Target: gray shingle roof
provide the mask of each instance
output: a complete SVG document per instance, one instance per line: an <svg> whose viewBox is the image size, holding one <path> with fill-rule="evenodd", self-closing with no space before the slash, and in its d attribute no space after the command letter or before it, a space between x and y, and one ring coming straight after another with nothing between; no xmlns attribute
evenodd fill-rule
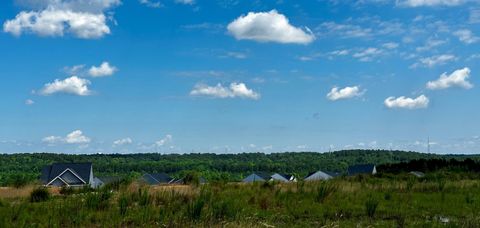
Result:
<svg viewBox="0 0 480 228"><path fill-rule="evenodd" d="M51 181L67 169L71 170L81 178L88 184L90 180L90 176L92 169L92 163L54 163L54 164L47 166L45 166L42 170L42 172L41 179L44 184L46 184Z"/></svg>
<svg viewBox="0 0 480 228"><path fill-rule="evenodd" d="M174 178L171 177L164 173L159 173L147 174L149 173L142 175L142 179L146 181L149 184L153 185L157 184L161 184L170 183Z"/></svg>
<svg viewBox="0 0 480 228"><path fill-rule="evenodd" d="M371 164L364 164L362 165L358 165L350 166L348 169L348 175L366 174L372 174L373 171L375 167L375 165Z"/></svg>

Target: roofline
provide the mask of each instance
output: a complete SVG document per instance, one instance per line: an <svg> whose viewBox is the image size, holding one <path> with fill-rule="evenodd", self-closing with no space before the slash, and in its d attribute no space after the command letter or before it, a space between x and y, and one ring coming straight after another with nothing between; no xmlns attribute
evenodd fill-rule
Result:
<svg viewBox="0 0 480 228"><path fill-rule="evenodd" d="M69 168L66 168L66 169L54 178L49 182L45 185L49 185L58 178L59 178L65 183L68 185L65 181L64 182L62 178L59 177L62 175L68 170L69 171L82 181L85 185L86 184L88 183L84 181L83 178L82 178Z"/></svg>

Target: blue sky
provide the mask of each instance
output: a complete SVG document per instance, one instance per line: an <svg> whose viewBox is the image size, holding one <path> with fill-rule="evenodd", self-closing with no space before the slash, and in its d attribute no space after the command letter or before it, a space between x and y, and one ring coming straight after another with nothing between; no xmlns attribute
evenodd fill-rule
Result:
<svg viewBox="0 0 480 228"><path fill-rule="evenodd" d="M323 151L358 148L375 148L426 151L428 136L433 153L478 153L480 146L480 112L478 83L480 52L480 1L456 0L414 0L304 1L270 0L245 1L233 0L34 0L16 0L1 2L0 17L2 28L0 35L0 94L0 153L31 152L94 153L124 153L147 152L173 153L208 152L221 153L303 151Z"/></svg>

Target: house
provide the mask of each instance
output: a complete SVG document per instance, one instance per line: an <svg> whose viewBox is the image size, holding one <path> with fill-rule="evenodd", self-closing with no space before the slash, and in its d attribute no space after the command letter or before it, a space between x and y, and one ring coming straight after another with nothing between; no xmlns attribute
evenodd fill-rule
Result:
<svg viewBox="0 0 480 228"><path fill-rule="evenodd" d="M41 180L45 187L51 186L58 187L82 187L86 186L95 187L94 177L93 172L92 163L54 163L54 164L46 166L42 169Z"/></svg>
<svg viewBox="0 0 480 228"><path fill-rule="evenodd" d="M351 176L363 174L370 175L374 175L377 173L376 168L376 166L372 164L364 164L360 165L356 165L348 167L348 171L347 172L349 176Z"/></svg>
<svg viewBox="0 0 480 228"><path fill-rule="evenodd" d="M182 185L189 184L185 182L185 178L181 178L176 180L175 180L171 183L174 184ZM199 180L199 184L203 184L207 183L206 179L203 177L199 177L198 180Z"/></svg>
<svg viewBox="0 0 480 228"><path fill-rule="evenodd" d="M338 176L340 175L337 173L325 171L317 171L309 174L303 179L306 181L313 181L328 180Z"/></svg>
<svg viewBox="0 0 480 228"><path fill-rule="evenodd" d="M413 175L419 178L421 178L425 177L425 173L418 171L411 171L409 174Z"/></svg>
<svg viewBox="0 0 480 228"><path fill-rule="evenodd" d="M264 182L269 181L271 180L271 176L269 173L261 172L255 172L243 179L242 182L246 183L259 182Z"/></svg>
<svg viewBox="0 0 480 228"><path fill-rule="evenodd" d="M144 174L141 179L150 185L169 184L173 183L176 180L164 173L154 173L152 174Z"/></svg>
<svg viewBox="0 0 480 228"><path fill-rule="evenodd" d="M297 180L295 176L294 175L290 175L286 174L274 173L276 174L271 175L271 181L288 182L297 182Z"/></svg>
<svg viewBox="0 0 480 228"><path fill-rule="evenodd" d="M108 176L104 177L94 177L94 184L93 188L99 188L105 185L107 185L113 183L122 181L122 179L121 177L111 176Z"/></svg>

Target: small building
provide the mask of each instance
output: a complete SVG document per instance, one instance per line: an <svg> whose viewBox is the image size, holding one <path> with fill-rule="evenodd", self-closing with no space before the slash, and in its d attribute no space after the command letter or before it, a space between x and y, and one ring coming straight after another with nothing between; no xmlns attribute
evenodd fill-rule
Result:
<svg viewBox="0 0 480 228"><path fill-rule="evenodd" d="M154 173L152 174L144 174L141 179L150 185L169 184L173 183L176 180L164 173Z"/></svg>
<svg viewBox="0 0 480 228"><path fill-rule="evenodd" d="M340 175L337 173L325 171L317 171L309 174L303 179L306 181L315 181L328 180L338 176Z"/></svg>
<svg viewBox="0 0 480 228"><path fill-rule="evenodd" d="M425 173L418 171L412 171L408 173L412 175L413 175L419 178L421 178L425 177Z"/></svg>
<svg viewBox="0 0 480 228"><path fill-rule="evenodd" d="M271 176L269 173L261 172L255 172L243 179L242 182L246 183L259 182L264 182L269 181L271 180Z"/></svg>
<svg viewBox="0 0 480 228"><path fill-rule="evenodd" d="M44 186L49 187L49 186L58 187L85 187L83 186L95 187L92 163L54 163L54 164L46 166L42 169L41 180Z"/></svg>
<svg viewBox="0 0 480 228"><path fill-rule="evenodd" d="M184 185L189 183L186 183L185 178L179 178L181 179L177 179L172 182L172 184ZM203 184L207 183L206 179L204 177L200 177L198 178L199 184Z"/></svg>
<svg viewBox="0 0 480 228"><path fill-rule="evenodd" d="M121 177L113 176L108 176L104 177L94 177L94 188L99 188L105 185L107 185L112 183L121 182L122 180L122 178Z"/></svg>
<svg viewBox="0 0 480 228"><path fill-rule="evenodd" d="M271 175L271 177L270 181L288 182L297 182L297 180L295 176L294 175L290 175L286 174L274 173L276 174Z"/></svg>
<svg viewBox="0 0 480 228"><path fill-rule="evenodd" d="M361 165L356 165L348 167L348 172L347 172L349 176L353 176L362 174L367 175L374 175L377 173L376 166L372 164L363 164Z"/></svg>

